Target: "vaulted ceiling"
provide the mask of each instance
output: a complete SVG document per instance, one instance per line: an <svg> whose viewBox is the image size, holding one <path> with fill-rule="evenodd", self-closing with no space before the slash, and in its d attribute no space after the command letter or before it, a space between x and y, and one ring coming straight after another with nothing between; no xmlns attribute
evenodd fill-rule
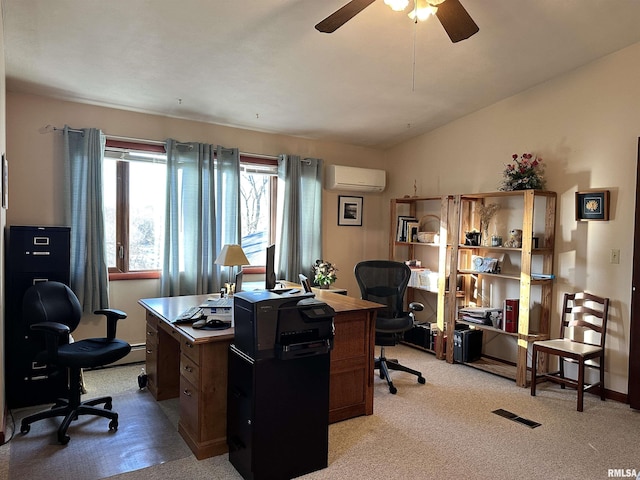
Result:
<svg viewBox="0 0 640 480"><path fill-rule="evenodd" d="M481 30L460 43L452 43L435 17L416 24L403 13L395 12L378 0L332 34L319 33L313 26L349 1L343 0L3 0L7 90L281 134L383 148L402 142L634 43L640 41L640 0L460 0Z"/></svg>

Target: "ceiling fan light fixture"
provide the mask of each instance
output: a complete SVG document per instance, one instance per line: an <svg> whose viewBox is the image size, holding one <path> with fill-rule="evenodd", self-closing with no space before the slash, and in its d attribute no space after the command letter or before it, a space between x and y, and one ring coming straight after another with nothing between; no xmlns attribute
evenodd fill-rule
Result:
<svg viewBox="0 0 640 480"><path fill-rule="evenodd" d="M384 0L384 3L389 6L392 10L397 11L401 11L405 10L409 3L409 0Z"/></svg>
<svg viewBox="0 0 640 480"><path fill-rule="evenodd" d="M435 15L438 9L433 5L437 4L442 3L442 1L436 0L429 1L425 0L414 0L414 8L410 11L408 15L411 20L426 21L431 15Z"/></svg>

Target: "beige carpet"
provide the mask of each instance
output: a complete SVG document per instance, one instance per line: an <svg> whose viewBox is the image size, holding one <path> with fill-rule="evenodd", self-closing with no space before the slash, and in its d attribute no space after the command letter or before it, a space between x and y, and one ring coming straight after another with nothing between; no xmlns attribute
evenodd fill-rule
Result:
<svg viewBox="0 0 640 480"><path fill-rule="evenodd" d="M586 395L584 413L576 412L576 393L550 384L540 384L537 397L531 397L528 389L516 387L514 382L461 365L450 365L427 353L405 346L387 348L387 356L398 358L402 363L422 371L428 383L419 386L414 377L402 372L392 373L398 393L392 396L383 381L375 377L374 415L357 418L331 425L329 429L329 468L306 475L305 479L377 480L438 479L511 480L515 479L576 480L607 479L609 469L640 469L640 413L623 404L609 400L603 403L593 395ZM198 461L191 455L175 460L114 476L114 480L142 480L207 478L242 480L225 455ZM533 429L491 413L501 408L540 423L539 427ZM175 426L177 405L173 400L159 403ZM67 478L64 472L50 468L50 478ZM30 478L11 475L3 476L0 463L0 479ZM0 460L14 442L0 448ZM129 376L137 375L138 369L131 369ZM125 451L114 451L114 455L124 456ZM148 434L143 441L152 441Z"/></svg>
<svg viewBox="0 0 640 480"><path fill-rule="evenodd" d="M113 409L119 413L119 427L117 431L108 431L109 420L100 417L82 416L71 424L67 434L72 438L67 446L58 445L56 433L61 418L43 420L33 423L28 434L17 433L11 443L9 467L9 479L36 479L67 478L87 480L106 478L124 472L128 472L190 456L191 452L158 404L147 391L131 390L113 397ZM18 431L21 418L43 408L20 409L15 418Z"/></svg>

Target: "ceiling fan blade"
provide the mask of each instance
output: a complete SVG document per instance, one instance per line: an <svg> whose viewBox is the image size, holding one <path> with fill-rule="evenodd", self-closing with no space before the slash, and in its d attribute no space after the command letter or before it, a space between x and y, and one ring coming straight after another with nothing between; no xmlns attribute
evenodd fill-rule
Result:
<svg viewBox="0 0 640 480"><path fill-rule="evenodd" d="M319 31L325 33L332 33L376 0L353 0L348 3L332 14L314 26Z"/></svg>
<svg viewBox="0 0 640 480"><path fill-rule="evenodd" d="M479 28L458 0L446 0L438 5L436 15L453 43L455 43L468 38L478 32Z"/></svg>

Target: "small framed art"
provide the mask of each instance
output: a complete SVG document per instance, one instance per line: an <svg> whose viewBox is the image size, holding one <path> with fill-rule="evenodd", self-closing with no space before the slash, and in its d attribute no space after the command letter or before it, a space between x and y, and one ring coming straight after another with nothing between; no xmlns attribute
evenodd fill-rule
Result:
<svg viewBox="0 0 640 480"><path fill-rule="evenodd" d="M345 196L338 196L338 225L343 226L362 226L363 197Z"/></svg>
<svg viewBox="0 0 640 480"><path fill-rule="evenodd" d="M606 190L582 192L576 192L575 197L575 216L577 221L586 220L598 220L605 221L609 220L609 200L610 192Z"/></svg>

